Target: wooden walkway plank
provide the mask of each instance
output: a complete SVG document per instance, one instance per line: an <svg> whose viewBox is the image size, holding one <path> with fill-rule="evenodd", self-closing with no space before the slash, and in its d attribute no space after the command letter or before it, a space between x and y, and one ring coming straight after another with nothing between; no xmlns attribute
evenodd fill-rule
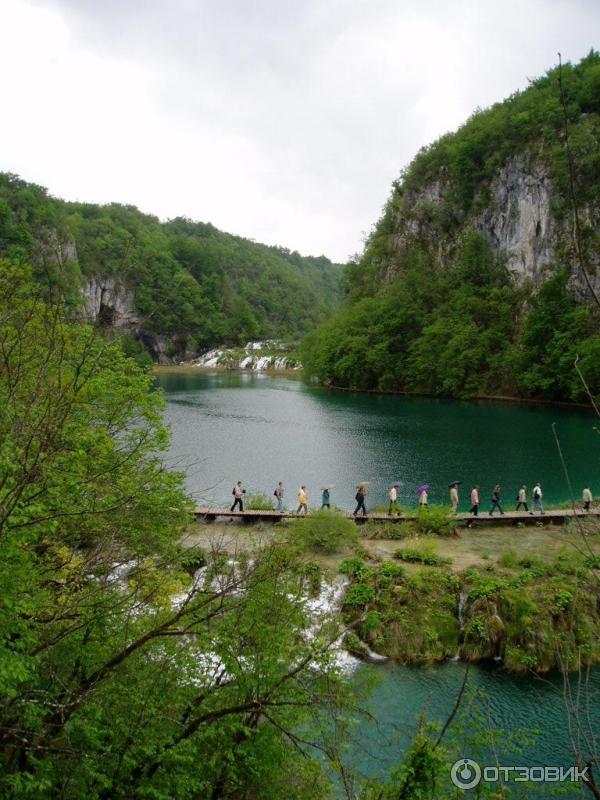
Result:
<svg viewBox="0 0 600 800"><path fill-rule="evenodd" d="M455 515L457 523L473 522L479 525L518 523L532 524L538 522L554 524L563 524L567 519L582 518L600 518L600 508L596 508L588 512L578 508L574 513L573 509L550 509L543 514L534 514L510 511L506 512L502 515L498 513L491 516L487 513L482 513L476 517L468 513L459 513ZM280 521L284 519L294 519L304 517L292 511L262 510L247 510L242 512L214 506L197 507L194 512L196 519L214 520L218 517L241 519L248 522L269 521ZM369 514L365 517L359 515L355 517L351 513L345 512L344 516L359 523L367 521L386 522L400 522L414 520L416 515L392 515L378 512ZM427 514L427 511L417 513Z"/></svg>

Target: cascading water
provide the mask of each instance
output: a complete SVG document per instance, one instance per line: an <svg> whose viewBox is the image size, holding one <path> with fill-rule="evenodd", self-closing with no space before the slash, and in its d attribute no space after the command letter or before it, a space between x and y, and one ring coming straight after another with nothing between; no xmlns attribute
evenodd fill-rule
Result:
<svg viewBox="0 0 600 800"><path fill-rule="evenodd" d="M458 618L460 634L459 637L459 645L456 654L450 659L453 661L460 661L460 646L462 639L462 635L465 628L465 610L468 598L468 592L461 592L459 596L458 607Z"/></svg>

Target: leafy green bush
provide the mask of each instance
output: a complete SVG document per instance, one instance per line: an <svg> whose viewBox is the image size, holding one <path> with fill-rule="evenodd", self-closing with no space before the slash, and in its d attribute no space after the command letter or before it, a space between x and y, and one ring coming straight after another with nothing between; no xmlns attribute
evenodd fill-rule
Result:
<svg viewBox="0 0 600 800"><path fill-rule="evenodd" d="M364 560L357 558L352 558L350 559L346 559L340 564L339 571L344 574L352 578L358 578L364 571L366 566Z"/></svg>
<svg viewBox="0 0 600 800"><path fill-rule="evenodd" d="M405 573L404 569L401 566L390 561L385 561L379 569L379 575L385 576L394 580L397 580L403 577Z"/></svg>
<svg viewBox="0 0 600 800"><path fill-rule="evenodd" d="M584 562L585 566L590 569L600 570L600 554L596 554L586 558Z"/></svg>
<svg viewBox="0 0 600 800"><path fill-rule="evenodd" d="M323 510L314 513L304 518L299 518L289 521L288 526L291 541L303 549L328 553L338 552L348 546L356 544L358 537L355 523L344 516L327 510Z"/></svg>
<svg viewBox="0 0 600 800"><path fill-rule="evenodd" d="M363 607L368 603L374 600L375 596L375 591L373 587L364 583L353 583L346 593L344 600L344 606L356 606Z"/></svg>
<svg viewBox="0 0 600 800"><path fill-rule="evenodd" d="M455 529L455 520L448 507L433 505L423 512L417 515L413 523L416 529L420 533L433 534L441 536L448 536L454 533Z"/></svg>
<svg viewBox="0 0 600 800"><path fill-rule="evenodd" d="M258 493L249 496L246 500L246 508L249 510L253 510L257 511L262 510L273 510L273 504L270 498L264 494Z"/></svg>
<svg viewBox="0 0 600 800"><path fill-rule="evenodd" d="M314 597L319 593L321 586L321 582L322 578L321 569L318 563L314 561L310 561L302 564L301 571L302 576L308 583L308 590L310 595Z"/></svg>
<svg viewBox="0 0 600 800"><path fill-rule="evenodd" d="M207 564L207 557L206 553L202 548L197 546L190 547L178 546L177 562L186 572L193 572Z"/></svg>

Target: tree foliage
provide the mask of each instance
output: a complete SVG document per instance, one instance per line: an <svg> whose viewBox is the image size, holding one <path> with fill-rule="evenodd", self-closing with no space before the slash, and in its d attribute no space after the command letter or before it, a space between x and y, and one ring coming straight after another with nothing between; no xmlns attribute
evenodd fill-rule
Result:
<svg viewBox="0 0 600 800"><path fill-rule="evenodd" d="M582 400L586 395L573 366L576 356L593 392L599 392L600 319L597 311L574 294L572 283L578 272L572 254L568 163L562 133L563 120L557 71L553 70L504 102L475 113L456 133L448 134L420 152L395 186L382 216L366 242L363 256L347 266L345 278L346 298L340 311L305 338L302 357L310 377L344 387L456 396L512 395L555 400ZM554 188L552 210L559 229L569 233L556 244L556 260L543 276L541 286L514 282L500 254L476 228L477 217L490 208L490 185L508 159L519 156L538 159L547 169ZM593 51L578 64L562 67L575 175L576 204L590 212L581 215L581 244L591 272L598 263L598 235L600 168L597 144L600 134L600 54ZM424 199L430 188L433 200Z"/></svg>
<svg viewBox="0 0 600 800"><path fill-rule="evenodd" d="M51 297L63 296L76 305L87 281L112 281L119 289L132 294L136 313L141 320L137 334L169 336L175 351L198 350L217 344L239 344L255 338L297 338L325 319L338 301L340 268L324 257L303 257L282 247L270 247L221 232L212 225L179 218L163 223L131 206L69 203L50 197L44 189L9 174L0 174L0 255L32 263L34 277Z"/></svg>
<svg viewBox="0 0 600 800"><path fill-rule="evenodd" d="M151 377L122 352L119 346L69 318L69 310L41 299L29 272L20 262L0 262L0 626L0 796L18 798L217 798L297 798L325 796L327 783L319 760L306 759L297 735L310 742L315 708L337 714L347 701L330 649L340 631L325 617L306 637L307 611L291 555L274 545L234 564L218 553L202 554L191 586L188 565L178 542L190 514L181 476L166 469L161 455L169 439L161 418L162 398L151 388Z"/></svg>

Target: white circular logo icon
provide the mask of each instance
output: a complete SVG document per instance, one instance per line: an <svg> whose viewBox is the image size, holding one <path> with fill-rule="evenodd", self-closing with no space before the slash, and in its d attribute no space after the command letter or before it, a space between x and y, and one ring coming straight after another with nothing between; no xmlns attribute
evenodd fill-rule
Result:
<svg viewBox="0 0 600 800"><path fill-rule="evenodd" d="M481 780L482 772L480 766L474 761L470 759L458 759L451 768L451 778L454 785L461 789L467 790L473 788L479 784Z"/></svg>

